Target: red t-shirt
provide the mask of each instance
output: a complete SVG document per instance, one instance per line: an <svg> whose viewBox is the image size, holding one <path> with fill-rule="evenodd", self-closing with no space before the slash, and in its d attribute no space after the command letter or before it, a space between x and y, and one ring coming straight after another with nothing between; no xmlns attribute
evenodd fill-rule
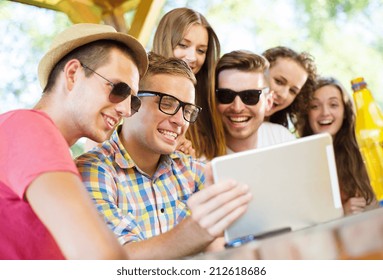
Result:
<svg viewBox="0 0 383 280"><path fill-rule="evenodd" d="M77 169L71 157L67 143L58 129L48 115L40 111L32 110L17 110L0 115L0 259L63 259L64 257L50 233L36 215L24 197L25 191L33 180L43 173L55 171L65 171L74 173L78 175Z"/></svg>

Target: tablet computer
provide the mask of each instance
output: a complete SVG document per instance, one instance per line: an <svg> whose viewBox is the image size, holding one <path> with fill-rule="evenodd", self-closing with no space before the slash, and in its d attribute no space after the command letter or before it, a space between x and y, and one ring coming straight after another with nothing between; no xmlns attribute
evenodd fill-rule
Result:
<svg viewBox="0 0 383 280"><path fill-rule="evenodd" d="M343 216L343 211L338 182L332 139L329 134L323 133L268 147L241 152L216 158L212 160L213 175L215 182L230 178L249 185L253 196L246 213L231 225L225 232L226 243L235 240L252 240L257 236L265 236L269 232L286 232L286 229L296 230L332 220Z"/></svg>

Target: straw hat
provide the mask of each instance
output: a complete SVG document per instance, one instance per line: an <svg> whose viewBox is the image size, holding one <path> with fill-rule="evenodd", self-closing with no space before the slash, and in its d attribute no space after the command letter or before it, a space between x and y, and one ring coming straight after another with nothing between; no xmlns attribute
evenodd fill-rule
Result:
<svg viewBox="0 0 383 280"><path fill-rule="evenodd" d="M99 40L114 40L125 44L133 53L138 64L138 69L141 77L145 74L148 64L148 60L146 52L143 46L133 37L124 33L118 32L111 26L107 25L86 23L79 23L71 26L56 36L48 52L44 55L39 64L38 69L38 75L41 87L44 89L47 84L49 76L54 67L62 58L75 49L86 44Z"/></svg>

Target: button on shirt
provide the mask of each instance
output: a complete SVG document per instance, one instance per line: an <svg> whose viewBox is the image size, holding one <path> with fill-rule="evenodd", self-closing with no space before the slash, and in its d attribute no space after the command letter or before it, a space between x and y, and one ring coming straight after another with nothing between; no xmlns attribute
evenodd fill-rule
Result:
<svg viewBox="0 0 383 280"><path fill-rule="evenodd" d="M203 188L205 178L203 173L204 164L182 153L175 152L170 155L161 156L160 162L154 176L150 177L142 171L135 164L122 144L116 131L108 141L77 158L76 163L84 183L98 210L103 216L108 225L118 237L121 244L129 242L144 240L168 231L190 214L186 204L187 199L195 192Z"/></svg>

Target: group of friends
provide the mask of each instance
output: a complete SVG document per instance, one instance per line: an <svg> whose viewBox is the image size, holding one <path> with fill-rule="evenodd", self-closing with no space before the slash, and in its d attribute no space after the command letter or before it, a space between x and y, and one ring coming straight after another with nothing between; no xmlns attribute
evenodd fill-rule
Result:
<svg viewBox="0 0 383 280"><path fill-rule="evenodd" d="M163 15L154 37L152 50L148 53L137 40L106 25L92 24L75 24L59 34L39 63L38 76L44 94L34 108L11 111L0 115L0 259L176 259L203 252L224 250L223 231L246 211L248 202L252 199L248 186L232 180L213 182L209 161L218 156L272 145L323 132L330 133L333 139L341 195L345 215L355 214L377 206L354 134L355 116L352 103L345 89L336 79L319 77L312 56L305 52L300 53L283 46L270 48L261 55L245 50L236 50L220 56L220 43L213 29L203 15L189 8L177 8ZM101 143L73 161L69 148L82 136Z"/></svg>

